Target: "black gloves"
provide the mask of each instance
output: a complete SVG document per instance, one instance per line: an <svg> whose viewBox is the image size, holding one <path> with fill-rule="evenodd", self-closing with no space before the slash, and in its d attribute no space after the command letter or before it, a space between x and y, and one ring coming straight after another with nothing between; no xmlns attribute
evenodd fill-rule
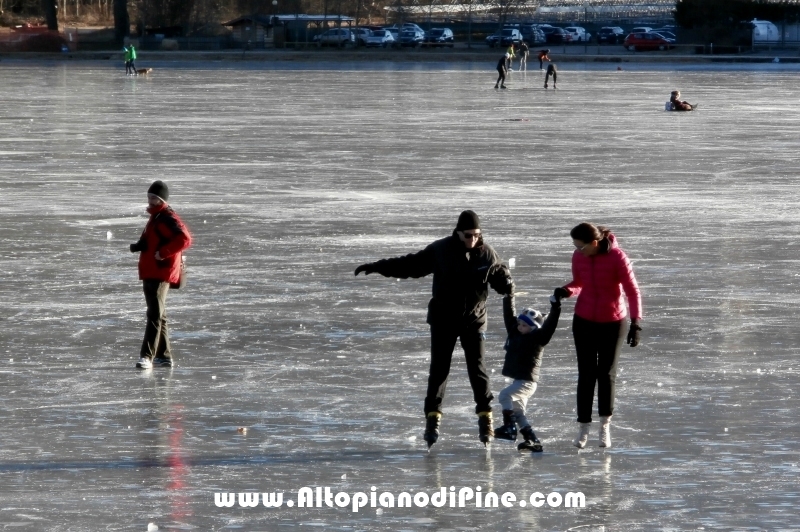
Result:
<svg viewBox="0 0 800 532"><path fill-rule="evenodd" d="M358 276L359 273L363 272L368 275L377 271L374 263L367 263L359 266L355 269L354 276Z"/></svg>
<svg viewBox="0 0 800 532"><path fill-rule="evenodd" d="M569 297L569 293L566 289L562 287L559 287L555 289L553 294L556 299L560 302L561 299L567 298Z"/></svg>
<svg viewBox="0 0 800 532"><path fill-rule="evenodd" d="M515 284L513 280L509 278L507 286L507 290L504 295L507 296L514 297L515 293Z"/></svg>
<svg viewBox="0 0 800 532"><path fill-rule="evenodd" d="M640 331L643 329L636 322L632 322L628 333L626 343L631 347L635 347L639 344L640 338Z"/></svg>
<svg viewBox="0 0 800 532"><path fill-rule="evenodd" d="M139 240L139 241L130 245L130 251L133 253L137 252L146 251L147 248L146 241L142 240Z"/></svg>

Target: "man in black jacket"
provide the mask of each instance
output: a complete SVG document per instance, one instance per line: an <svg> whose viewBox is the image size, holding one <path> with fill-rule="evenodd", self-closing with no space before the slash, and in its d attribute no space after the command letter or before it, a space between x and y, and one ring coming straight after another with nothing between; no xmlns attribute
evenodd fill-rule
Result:
<svg viewBox="0 0 800 532"><path fill-rule="evenodd" d="M433 274L432 297L428 306L427 322L431 329L431 361L424 409L427 421L424 437L429 447L438 440L443 400L455 344L459 337L464 350L469 378L478 414L480 440L486 444L493 438L491 407L492 396L483 362L486 321L486 301L489 286L502 295L514 295L514 285L507 267L503 265L493 248L483 242L478 215L470 210L461 212L456 228L451 236L433 242L420 252L361 265L355 271L355 275L377 273L387 277L416 278Z"/></svg>

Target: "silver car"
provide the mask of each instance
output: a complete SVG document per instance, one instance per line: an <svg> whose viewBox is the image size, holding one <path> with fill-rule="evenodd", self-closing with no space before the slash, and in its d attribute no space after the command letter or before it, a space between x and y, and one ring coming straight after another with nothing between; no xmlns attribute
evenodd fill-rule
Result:
<svg viewBox="0 0 800 532"><path fill-rule="evenodd" d="M356 44L355 35L351 31L347 29L334 28L326 31L318 36L320 38L316 41L318 47L325 46L352 46Z"/></svg>
<svg viewBox="0 0 800 532"><path fill-rule="evenodd" d="M395 39L391 31L386 29L380 30L373 30L372 35L366 38L366 47L384 47L393 46L395 42Z"/></svg>

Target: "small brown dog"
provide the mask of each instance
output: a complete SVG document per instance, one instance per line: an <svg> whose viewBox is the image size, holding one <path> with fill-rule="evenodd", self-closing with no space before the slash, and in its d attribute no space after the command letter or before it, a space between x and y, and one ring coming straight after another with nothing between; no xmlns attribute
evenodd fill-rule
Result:
<svg viewBox="0 0 800 532"><path fill-rule="evenodd" d="M143 69L136 69L137 76L138 75L142 75L146 76L150 74L153 70L152 68L145 68Z"/></svg>

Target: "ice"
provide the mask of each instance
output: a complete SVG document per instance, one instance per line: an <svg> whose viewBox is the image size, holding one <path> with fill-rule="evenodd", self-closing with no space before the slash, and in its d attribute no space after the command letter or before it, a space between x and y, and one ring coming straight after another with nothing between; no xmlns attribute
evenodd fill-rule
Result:
<svg viewBox="0 0 800 532"><path fill-rule="evenodd" d="M800 145L798 66L782 64L645 66L632 63L560 64L559 91L542 91L541 72L512 73L508 91L495 93L493 64L404 63L157 63L141 57L155 71L150 79L126 78L119 62L25 63L4 58L0 64L0 138L2 351L15 361L0 370L0 522L26 530L144 530L151 521L164 530L275 530L311 522L358 530L478 529L595 530L796 529L798 402L796 386L798 282L798 149ZM439 441L428 454L422 435L429 338L425 318L431 279L394 281L377 275L353 277L357 264L416 251L452 231L459 212L470 207L481 215L484 234L503 259L514 257L519 306L544 307L551 292L570 278L571 227L586 219L610 226L631 258L642 287L645 316L640 347L623 349L611 450L597 448L597 426L580 454L570 443L575 434L575 357L570 328L573 303L567 300L559 329L544 353L541 382L527 411L546 451L536 458L498 441L487 454L480 442L462 354L456 350ZM171 202L194 233L189 286L168 296L176 368L135 371L144 324L144 302L130 245L142 233L146 188L158 177L170 184ZM433 493L449 485L527 498L534 492L584 492L587 507L437 508L299 508L296 490L319 486L351 494L377 492ZM495 394L503 387L501 297L490 296L486 359ZM217 508L214 494L283 492L281 508ZM664 113L661 106L675 87L701 109L694 113Z"/></svg>

